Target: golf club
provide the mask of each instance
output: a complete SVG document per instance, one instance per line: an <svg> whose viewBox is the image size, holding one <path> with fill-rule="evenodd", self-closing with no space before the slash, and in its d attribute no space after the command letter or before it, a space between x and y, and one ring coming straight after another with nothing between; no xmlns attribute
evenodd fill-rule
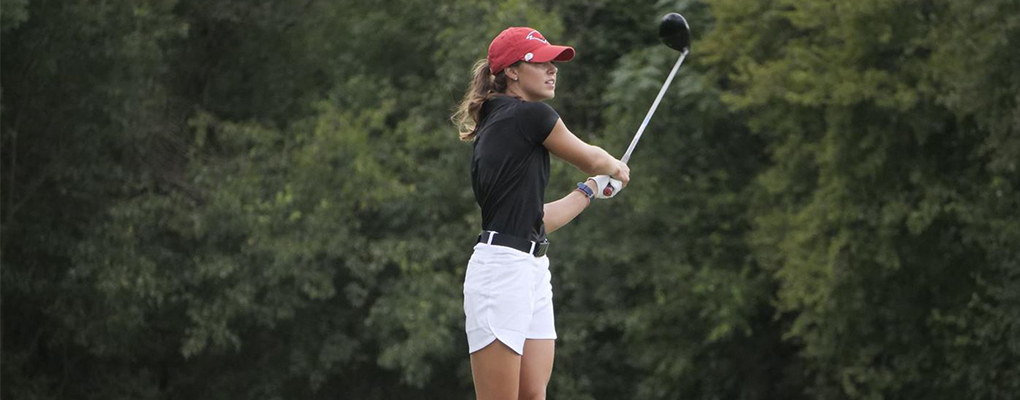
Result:
<svg viewBox="0 0 1020 400"><path fill-rule="evenodd" d="M668 13L662 19L659 26L659 38L668 47L681 52L679 57L662 87L629 146L621 160L626 164L629 160L633 151L652 117L671 82L689 51L690 45L690 32L688 23L683 16L678 13ZM606 196L610 196L615 189L610 183L603 191Z"/></svg>

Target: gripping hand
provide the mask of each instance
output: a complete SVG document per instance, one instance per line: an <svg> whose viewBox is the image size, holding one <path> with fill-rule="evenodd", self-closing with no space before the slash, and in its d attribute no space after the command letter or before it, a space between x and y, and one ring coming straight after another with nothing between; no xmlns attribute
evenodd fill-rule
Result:
<svg viewBox="0 0 1020 400"><path fill-rule="evenodd" d="M614 179L607 175L600 175L595 177L589 178L596 183L597 189L595 192L595 197L599 199L607 199L613 197L622 190L623 186L621 181Z"/></svg>

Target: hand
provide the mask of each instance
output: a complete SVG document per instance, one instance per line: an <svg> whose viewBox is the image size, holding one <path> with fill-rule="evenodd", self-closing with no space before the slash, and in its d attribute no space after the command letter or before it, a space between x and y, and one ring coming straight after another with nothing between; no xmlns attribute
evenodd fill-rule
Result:
<svg viewBox="0 0 1020 400"><path fill-rule="evenodd" d="M619 160L614 160L614 172L610 175L601 175L591 178L596 184L598 188L596 191L596 198L602 199L614 197L616 193L626 187L630 179L629 175L630 170L628 165Z"/></svg>
<svg viewBox="0 0 1020 400"><path fill-rule="evenodd" d="M611 178L617 179L619 183L616 187L620 189L626 187L630 179L629 175L630 169L628 165L619 160L615 160L615 170L613 173L609 174Z"/></svg>
<svg viewBox="0 0 1020 400"><path fill-rule="evenodd" d="M607 199L613 197L622 190L625 185L619 180L614 179L605 174L594 177L588 179L596 184L595 197L599 199Z"/></svg>

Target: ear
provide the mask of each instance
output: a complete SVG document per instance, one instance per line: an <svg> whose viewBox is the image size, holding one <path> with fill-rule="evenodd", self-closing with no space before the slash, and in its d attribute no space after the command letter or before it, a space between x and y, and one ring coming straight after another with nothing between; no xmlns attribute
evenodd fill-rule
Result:
<svg viewBox="0 0 1020 400"><path fill-rule="evenodd" d="M506 67L504 71L507 77L510 81L517 81L518 77L518 72L516 67L515 66Z"/></svg>

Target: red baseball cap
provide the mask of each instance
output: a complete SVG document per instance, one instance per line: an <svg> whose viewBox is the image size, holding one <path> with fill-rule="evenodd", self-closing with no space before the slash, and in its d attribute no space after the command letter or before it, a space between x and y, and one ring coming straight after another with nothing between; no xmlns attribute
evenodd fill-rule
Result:
<svg viewBox="0 0 1020 400"><path fill-rule="evenodd" d="M527 27L511 27L502 31L490 44L487 57L490 67L490 73L495 74L518 61L539 63L553 61L571 61L576 54L572 47L566 46L551 45L537 30Z"/></svg>

